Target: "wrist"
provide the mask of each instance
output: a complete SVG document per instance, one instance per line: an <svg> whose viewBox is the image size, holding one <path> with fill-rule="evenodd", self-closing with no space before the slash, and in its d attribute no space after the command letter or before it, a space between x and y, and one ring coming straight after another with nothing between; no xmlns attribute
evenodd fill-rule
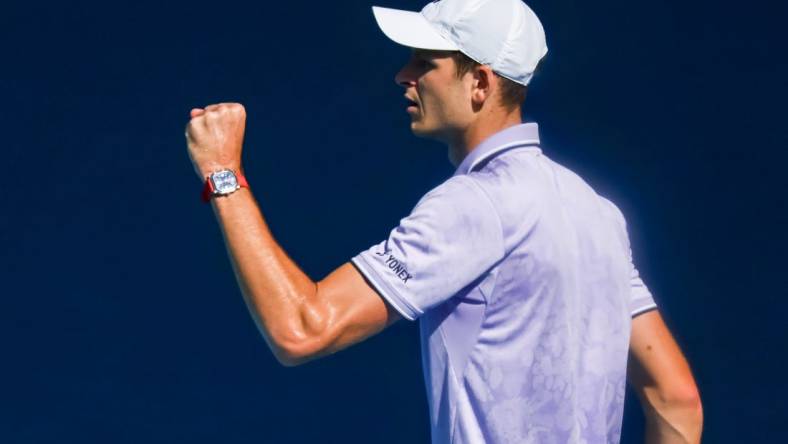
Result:
<svg viewBox="0 0 788 444"><path fill-rule="evenodd" d="M248 188L241 188L236 191L232 193L224 195L216 195L211 198L207 203L211 206L218 211L222 208L226 208L230 206L236 205L237 202L242 201L248 197L248 195L251 195L251 190Z"/></svg>
<svg viewBox="0 0 788 444"><path fill-rule="evenodd" d="M222 197L231 195L240 189L249 187L247 180L241 171L237 171L227 168L206 173L206 177L201 194L202 201L206 203L210 202L213 198L222 196Z"/></svg>
<svg viewBox="0 0 788 444"><path fill-rule="evenodd" d="M233 171L234 173L243 175L243 170L239 164L227 163L215 163L205 166L200 166L197 168L200 178L203 182L209 178L212 174L219 171L228 170Z"/></svg>

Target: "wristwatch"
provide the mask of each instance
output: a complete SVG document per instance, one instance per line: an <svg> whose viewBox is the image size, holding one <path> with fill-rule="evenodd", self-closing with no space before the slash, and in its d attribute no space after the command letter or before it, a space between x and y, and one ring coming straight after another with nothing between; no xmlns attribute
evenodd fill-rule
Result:
<svg viewBox="0 0 788 444"><path fill-rule="evenodd" d="M202 198L203 202L207 203L215 196L229 195L242 187L249 188L248 183L245 177L241 174L229 169L212 172L206 179L205 185L202 192Z"/></svg>

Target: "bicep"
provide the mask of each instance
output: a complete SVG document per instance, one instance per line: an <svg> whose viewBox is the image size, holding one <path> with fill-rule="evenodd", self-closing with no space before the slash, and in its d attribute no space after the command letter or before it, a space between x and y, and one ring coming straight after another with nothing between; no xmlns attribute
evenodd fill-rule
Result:
<svg viewBox="0 0 788 444"><path fill-rule="evenodd" d="M314 302L304 316L313 318L311 322L314 332L314 341L308 354L312 358L331 354L361 341L380 332L402 317L384 300L351 263L345 263L317 284L317 294ZM308 319L305 324L311 323Z"/></svg>
<svg viewBox="0 0 788 444"><path fill-rule="evenodd" d="M688 363L657 310L653 310L635 317L632 321L632 326L630 342L630 356L628 368L628 378L630 383L637 392L642 395L649 391L655 391L661 394L679 391L695 389L695 384Z"/></svg>

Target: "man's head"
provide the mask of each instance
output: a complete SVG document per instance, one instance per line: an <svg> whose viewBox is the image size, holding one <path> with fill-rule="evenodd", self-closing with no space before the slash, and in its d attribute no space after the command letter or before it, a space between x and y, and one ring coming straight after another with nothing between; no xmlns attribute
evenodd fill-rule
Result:
<svg viewBox="0 0 788 444"><path fill-rule="evenodd" d="M396 82L406 88L405 96L415 103L407 109L412 118L412 129L418 135L434 137L452 144L451 134L468 128L481 119L496 121L498 115L504 116L507 123L515 113L519 120L519 108L536 67L547 51L542 25L532 10L520 0L441 0L431 2L419 12L415 12L373 7L373 13L384 34L396 42L414 49L412 57L396 76Z"/></svg>
<svg viewBox="0 0 788 444"><path fill-rule="evenodd" d="M416 135L433 138L450 143L453 135L463 131L479 119L497 115L502 116L515 113L519 119L520 107L525 98L527 87L495 73L490 66L478 63L459 51L442 51L413 49L410 59L395 76L396 82L405 88L405 96L408 102L407 110L411 117L411 129Z"/></svg>

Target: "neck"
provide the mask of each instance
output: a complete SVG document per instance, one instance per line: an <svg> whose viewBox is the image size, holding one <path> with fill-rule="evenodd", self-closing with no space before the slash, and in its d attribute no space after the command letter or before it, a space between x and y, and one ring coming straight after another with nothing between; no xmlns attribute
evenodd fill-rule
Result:
<svg viewBox="0 0 788 444"><path fill-rule="evenodd" d="M493 135L505 129L522 123L520 108L513 112L495 116L489 116L481 117L472 123L460 133L448 144L449 158L450 162L456 167L460 164L465 157L483 141Z"/></svg>

